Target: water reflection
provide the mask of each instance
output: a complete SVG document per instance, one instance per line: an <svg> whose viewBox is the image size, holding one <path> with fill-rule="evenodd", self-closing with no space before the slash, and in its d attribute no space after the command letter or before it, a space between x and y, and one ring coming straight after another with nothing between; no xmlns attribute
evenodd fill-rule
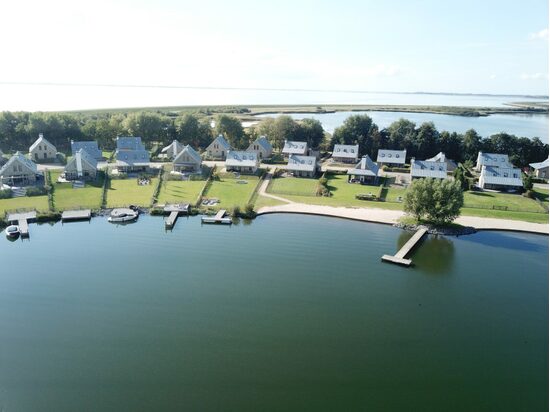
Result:
<svg viewBox="0 0 550 412"><path fill-rule="evenodd" d="M498 232L494 231L481 231L475 234L461 237L461 240L464 240L482 245L485 247L489 245L490 246L505 249L509 249L519 251L528 251L537 253L544 252L547 248L544 242L540 241L538 236L535 237L530 234ZM546 235L539 235L542 237Z"/></svg>
<svg viewBox="0 0 550 412"><path fill-rule="evenodd" d="M408 257L412 259L415 266L427 273L442 274L449 274L454 263L455 249L453 241L449 237L434 235L429 235L422 240ZM407 232L402 232L398 238L397 243L397 251L412 237L413 233Z"/></svg>

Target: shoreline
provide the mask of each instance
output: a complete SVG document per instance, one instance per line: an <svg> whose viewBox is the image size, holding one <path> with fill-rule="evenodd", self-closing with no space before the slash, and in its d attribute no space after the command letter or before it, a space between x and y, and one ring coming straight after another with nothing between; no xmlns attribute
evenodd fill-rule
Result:
<svg viewBox="0 0 550 412"><path fill-rule="evenodd" d="M401 211L370 208L352 208L311 205L296 203L277 206L266 206L258 210L256 216L279 213L298 214L312 215L332 217L365 222L378 223L395 226L400 223L398 220L407 215ZM510 220L505 219L483 218L468 216L459 216L454 223L473 228L477 231L482 230L507 231L512 232L538 234L549 236L549 225L536 223Z"/></svg>

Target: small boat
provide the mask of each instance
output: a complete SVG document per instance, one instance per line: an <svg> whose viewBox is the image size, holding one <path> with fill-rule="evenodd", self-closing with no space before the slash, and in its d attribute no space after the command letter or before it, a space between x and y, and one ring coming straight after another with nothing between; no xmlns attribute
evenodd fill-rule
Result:
<svg viewBox="0 0 550 412"><path fill-rule="evenodd" d="M16 225L11 225L7 227L5 231L6 236L10 238L15 238L19 236L20 235L20 231L18 226Z"/></svg>
<svg viewBox="0 0 550 412"><path fill-rule="evenodd" d="M136 220L139 214L138 210L134 210L129 208L124 208L120 209L113 209L108 219L109 222L114 223L119 223L130 222Z"/></svg>

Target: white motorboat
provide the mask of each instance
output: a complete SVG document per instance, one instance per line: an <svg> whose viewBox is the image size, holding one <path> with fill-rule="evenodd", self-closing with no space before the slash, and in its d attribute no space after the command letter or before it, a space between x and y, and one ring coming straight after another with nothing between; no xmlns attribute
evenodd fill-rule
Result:
<svg viewBox="0 0 550 412"><path fill-rule="evenodd" d="M20 234L20 230L18 226L16 225L10 225L5 229L5 233L7 237L11 238L15 238L19 236Z"/></svg>
<svg viewBox="0 0 550 412"><path fill-rule="evenodd" d="M113 209L110 214L108 221L112 223L121 223L134 221L138 218L139 212L136 210L128 208L120 208L118 209Z"/></svg>

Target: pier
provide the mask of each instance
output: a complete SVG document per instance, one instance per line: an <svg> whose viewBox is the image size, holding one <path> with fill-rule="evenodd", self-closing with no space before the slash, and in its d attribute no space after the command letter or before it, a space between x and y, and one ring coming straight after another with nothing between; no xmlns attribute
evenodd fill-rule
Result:
<svg viewBox="0 0 550 412"><path fill-rule="evenodd" d="M36 220L37 213L35 210L30 212L18 213L12 213L8 214L7 221L11 224L16 224L19 228L20 233L21 237L29 237L29 228L28 223Z"/></svg>
<svg viewBox="0 0 550 412"><path fill-rule="evenodd" d="M388 262L397 264L409 267L412 263L412 260L406 258L406 257L423 237L427 233L427 229L421 228L409 239L395 255L383 255L381 260Z"/></svg>
<svg viewBox="0 0 550 412"><path fill-rule="evenodd" d="M169 214L165 221L165 227L168 229L173 229L177 220L180 215L184 214L188 214L189 210L189 204L176 204L174 205L166 205L163 210L165 214Z"/></svg>
<svg viewBox="0 0 550 412"><path fill-rule="evenodd" d="M86 209L82 210L72 210L64 211L62 214L61 218L62 222L77 221L86 220L90 220L91 218L91 210L89 209Z"/></svg>
<svg viewBox="0 0 550 412"><path fill-rule="evenodd" d="M201 219L202 223L227 224L232 224L232 219L229 217L225 217L226 213L226 210L222 209L217 212L215 216L203 216Z"/></svg>

